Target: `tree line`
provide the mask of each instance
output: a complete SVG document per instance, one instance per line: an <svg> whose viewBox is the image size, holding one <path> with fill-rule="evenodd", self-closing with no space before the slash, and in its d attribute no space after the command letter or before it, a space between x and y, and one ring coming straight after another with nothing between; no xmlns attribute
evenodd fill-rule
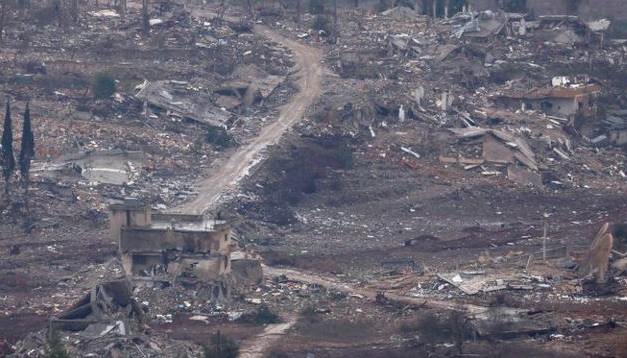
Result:
<svg viewBox="0 0 627 358"><path fill-rule="evenodd" d="M4 123L2 137L0 144L0 165L2 169L2 174L5 181L5 193L8 197L10 183L15 171L16 163L13 146L13 134L10 104L9 98L7 98ZM28 191L30 181L29 180L30 165L35 153L35 142L31 124L29 102L28 100L23 116L23 123L21 145L18 161L21 181L22 186Z"/></svg>

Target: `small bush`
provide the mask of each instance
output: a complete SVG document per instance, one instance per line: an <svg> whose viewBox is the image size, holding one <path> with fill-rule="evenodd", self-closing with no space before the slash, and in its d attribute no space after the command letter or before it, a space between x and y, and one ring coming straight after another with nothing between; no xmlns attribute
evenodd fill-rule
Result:
<svg viewBox="0 0 627 358"><path fill-rule="evenodd" d="M527 10L527 0L506 0L503 5L505 11L510 12L526 12Z"/></svg>
<svg viewBox="0 0 627 358"><path fill-rule="evenodd" d="M627 238L627 223L616 223L613 232L613 236L616 238L622 239Z"/></svg>
<svg viewBox="0 0 627 358"><path fill-rule="evenodd" d="M444 315L440 316L430 313L423 315L414 320L403 322L398 330L403 333L412 333L417 332L422 343L429 345L445 342L453 342L461 354L464 341L472 336L472 330L468 323L464 312L453 310Z"/></svg>
<svg viewBox="0 0 627 358"><path fill-rule="evenodd" d="M45 348L45 353L46 357L51 358L70 358L69 354L63 345L58 331L54 330L48 333L47 341Z"/></svg>
<svg viewBox="0 0 627 358"><path fill-rule="evenodd" d="M354 166L354 157L353 152L347 145L343 145L334 149L331 154L339 163L339 167L343 169L352 169Z"/></svg>
<svg viewBox="0 0 627 358"><path fill-rule="evenodd" d="M240 321L252 323L259 325L279 323L279 316L275 313L270 310L266 305L262 305L256 312L243 316Z"/></svg>
<svg viewBox="0 0 627 358"><path fill-rule="evenodd" d="M212 336L210 345L204 348L204 358L236 358L239 353L239 345L229 338L229 337L221 335L219 331L218 333Z"/></svg>
<svg viewBox="0 0 627 358"><path fill-rule="evenodd" d="M255 317L255 323L259 325L270 324L278 323L279 322L279 318L277 314L271 311L270 310L267 306L262 306L257 312L256 316Z"/></svg>
<svg viewBox="0 0 627 358"><path fill-rule="evenodd" d="M324 4L322 0L310 0L309 7L309 9L310 13L315 14L320 14L324 12Z"/></svg>
<svg viewBox="0 0 627 358"><path fill-rule="evenodd" d="M322 15L317 15L312 24L312 29L317 30L322 30L326 32L326 33L330 33L330 23L327 17Z"/></svg>
<svg viewBox="0 0 627 358"><path fill-rule="evenodd" d="M627 21L623 21L615 20L617 21L612 21L610 28L608 30L608 36L611 38L619 39L627 37Z"/></svg>
<svg viewBox="0 0 627 358"><path fill-rule="evenodd" d="M94 98L99 99L103 99L110 98L114 94L116 90L116 86L114 78L108 73L104 72L96 73L92 87Z"/></svg>
<svg viewBox="0 0 627 358"><path fill-rule="evenodd" d="M211 143L221 148L225 148L233 146L235 143L234 139L229 135L225 128L210 126L206 132L206 136L207 142Z"/></svg>

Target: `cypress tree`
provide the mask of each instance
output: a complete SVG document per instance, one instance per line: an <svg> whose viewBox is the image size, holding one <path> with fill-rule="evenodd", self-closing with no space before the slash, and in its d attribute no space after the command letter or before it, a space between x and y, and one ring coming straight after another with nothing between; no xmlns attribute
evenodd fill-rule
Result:
<svg viewBox="0 0 627 358"><path fill-rule="evenodd" d="M15 168L15 160L13 150L13 140L9 100L7 99L6 109L3 133L1 143L2 149L0 153L0 164L2 168L2 173L5 180L5 193L8 194L9 188L9 182Z"/></svg>
<svg viewBox="0 0 627 358"><path fill-rule="evenodd" d="M34 156L34 149L35 145L34 141L34 137L31 126L30 112L29 107L29 102L27 102L26 107L24 114L23 130L22 134L21 149L19 157L20 173L21 173L22 183L28 192L29 180L29 173L31 161Z"/></svg>

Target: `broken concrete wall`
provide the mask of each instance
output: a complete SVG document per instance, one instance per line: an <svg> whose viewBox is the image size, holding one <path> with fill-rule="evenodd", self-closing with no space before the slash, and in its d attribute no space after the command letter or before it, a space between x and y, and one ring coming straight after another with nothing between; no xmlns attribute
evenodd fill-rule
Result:
<svg viewBox="0 0 627 358"><path fill-rule="evenodd" d="M584 258L577 268L579 276L582 277L592 274L597 282L601 282L605 281L605 277L609 264L609 258L613 248L613 235L607 232L609 227L609 223L605 223L597 234Z"/></svg>
<svg viewBox="0 0 627 358"><path fill-rule="evenodd" d="M236 282L241 285L257 285L262 281L263 277L263 271L260 260L238 259L240 260L231 260L231 271L233 275Z"/></svg>
<svg viewBox="0 0 627 358"><path fill-rule="evenodd" d="M609 133L609 138L615 145L622 146L626 144L627 144L627 129L616 129L614 130L610 130Z"/></svg>
<svg viewBox="0 0 627 358"><path fill-rule="evenodd" d="M229 255L219 255L201 259L192 257L190 258L184 258L168 265L168 272L175 277L181 276L194 278L204 282L216 280L231 270L231 263Z"/></svg>
<svg viewBox="0 0 627 358"><path fill-rule="evenodd" d="M526 92L516 91L508 91L493 97L494 102L497 106L507 108L511 110L534 110L543 112L549 114L568 116L580 113L587 115L592 115L596 113L596 106L593 100L601 91L601 87L596 84L581 85L568 87L557 86L547 87L538 87Z"/></svg>
<svg viewBox="0 0 627 358"><path fill-rule="evenodd" d="M156 223L157 221L164 222L172 222L173 220L179 222L183 222L188 223L197 222L199 223L204 221L203 215L191 214L181 214L159 213L152 213L152 218Z"/></svg>
<svg viewBox="0 0 627 358"><path fill-rule="evenodd" d="M115 204L110 206L109 214L109 225L111 238L116 242L120 242L120 233L122 227L149 227L151 224L151 211L149 207L142 205L135 205Z"/></svg>
<svg viewBox="0 0 627 358"><path fill-rule="evenodd" d="M501 141L497 140L493 135L487 135L483 137L483 155L484 159L491 162L500 163L512 163L514 160L514 155L513 151L509 148Z"/></svg>
<svg viewBox="0 0 627 358"><path fill-rule="evenodd" d="M109 322L121 320L136 319L141 321L143 318L143 313L132 297L132 292L130 283L127 279L106 282L98 285L66 311L56 318L52 318L50 324L52 329L73 330L73 331L86 329L89 325L101 322Z"/></svg>
<svg viewBox="0 0 627 358"><path fill-rule="evenodd" d="M508 166L507 175L508 179L516 183L523 185L532 185L538 187L542 187L542 177L539 173L532 171L525 167L512 164Z"/></svg>
<svg viewBox="0 0 627 358"><path fill-rule="evenodd" d="M184 252L204 253L221 252L226 251L230 242L229 230L226 229L214 232L192 231L182 231L166 229L144 228L134 228L122 227L120 233L120 248L123 253L132 252L136 253L145 252L158 252L163 250L174 249Z"/></svg>
<svg viewBox="0 0 627 358"><path fill-rule="evenodd" d="M166 276L167 272L165 262L166 262L166 258L163 253L143 253L135 255L131 254L122 255L122 263L127 275L132 276L142 276L153 275Z"/></svg>
<svg viewBox="0 0 627 358"><path fill-rule="evenodd" d="M538 110L548 114L555 114L562 115L566 116L571 115L576 113L578 109L578 101L574 98L547 98L545 99L525 100L525 110Z"/></svg>

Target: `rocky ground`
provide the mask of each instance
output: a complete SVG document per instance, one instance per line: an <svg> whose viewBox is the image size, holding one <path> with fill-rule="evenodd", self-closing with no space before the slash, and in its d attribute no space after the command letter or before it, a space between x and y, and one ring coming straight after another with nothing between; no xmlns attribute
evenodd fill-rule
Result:
<svg viewBox="0 0 627 358"><path fill-rule="evenodd" d="M625 208L624 150L616 146L593 147L594 125L553 122L539 113L502 112L493 107L489 95L502 89L505 83L543 83L555 75L576 74L593 64L591 75L604 83L608 110L624 108L624 48L614 45L558 45L532 38L498 38L487 45L464 44L450 38L450 24L415 16L406 10L383 14L360 10L340 11L340 44L332 45L314 31L306 32L316 17L307 13L298 27L286 13L259 18L279 33L326 52L322 93L301 124L265 153L265 159L238 189L226 193L219 213L231 221L243 248L260 253L271 268L261 284L237 288L231 302L217 304L198 298L195 292L177 287L134 292L150 320L121 342L110 336L94 341L75 333L63 333L62 340L73 354L113 354L111 346L129 356L198 356L217 330L247 347L273 319L258 318L266 305L291 327L267 342L269 357L460 356L460 352L482 356L613 357L627 355L625 323L627 284L623 271L610 269L607 284L597 285L581 280L571 267L583 256L602 223L623 224ZM142 33L139 8L132 6L126 20L86 13L77 25L9 25L2 55L2 87L13 98L14 128L21 128L21 114L26 98L30 98L38 151L29 195L15 185L11 196L1 199L0 337L31 357L45 344L41 336L27 334L46 328L49 318L64 311L99 281L120 276L116 245L108 236L105 205L112 199L135 196L164 211L197 196L195 183L238 149L206 142L207 125L150 107L147 114L133 95L144 79L187 81L194 91L211 92L227 81L234 66L251 63L269 73L286 76L292 71L293 53L255 34L233 30L232 22L219 23L176 8L150 14L167 22L165 27L153 27L149 37ZM474 166L448 162L441 157L481 157L480 142L460 139L450 130L464 127L468 117L479 126L501 130L522 137L534 151L543 185L523 185L509 180L504 164L487 162ZM69 162L66 156L93 150L142 151L142 159L120 160L133 180L123 186L98 182L72 170L52 173L45 168ZM229 109L228 133L240 144L249 142L299 89L289 76L269 97L257 105ZM112 100L94 100L90 92L92 74L106 69L117 81L119 92ZM470 277L485 277L494 292L467 293L457 286ZM451 110L442 111L438 103L442 88L455 94ZM393 44L396 37L417 40L416 50L397 50ZM616 252L627 252L624 234L614 225ZM466 48L437 61L445 43ZM544 222L548 230L548 260L542 260ZM419 104L411 94L420 84L426 94ZM233 7L227 13L234 17L246 12ZM566 151L567 159L553 151L554 146ZM16 76L36 71L32 79ZM402 107L407 118L398 118Z"/></svg>

